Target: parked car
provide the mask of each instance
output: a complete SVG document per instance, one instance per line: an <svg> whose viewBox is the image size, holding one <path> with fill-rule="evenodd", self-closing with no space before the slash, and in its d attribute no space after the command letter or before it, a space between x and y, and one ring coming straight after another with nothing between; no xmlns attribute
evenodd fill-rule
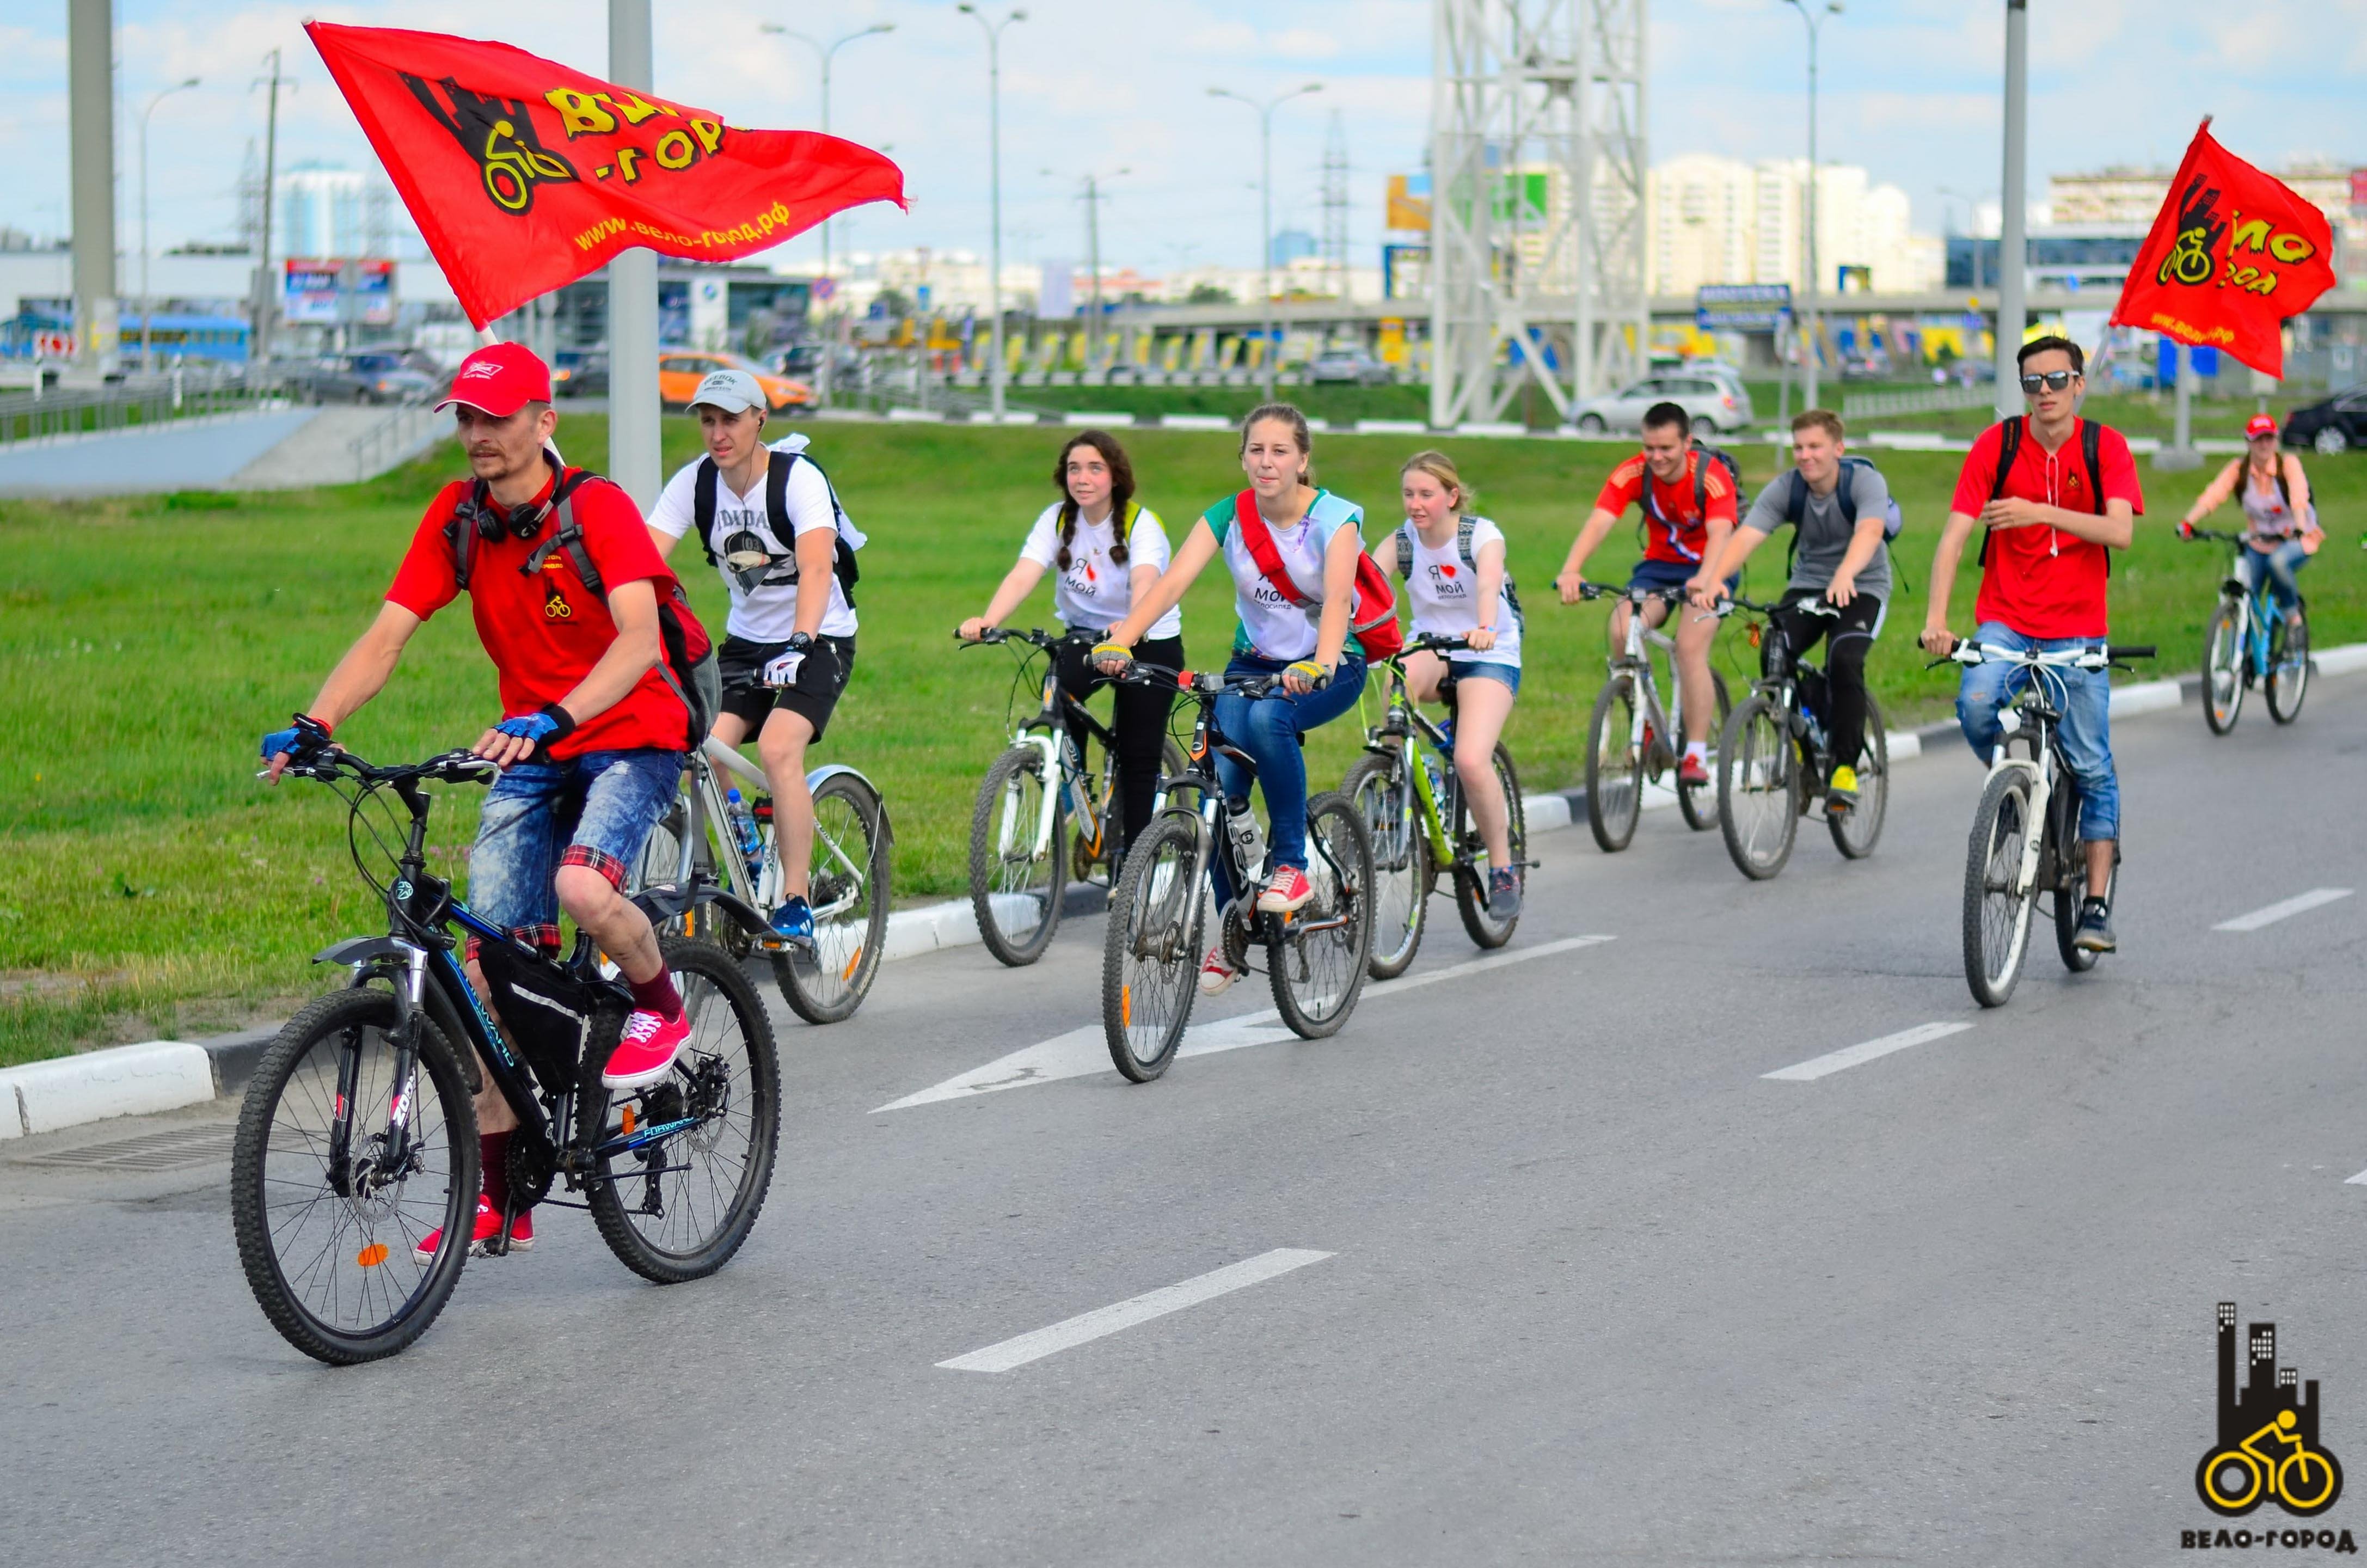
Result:
<svg viewBox="0 0 2367 1568"><path fill-rule="evenodd" d="M1647 377L1617 392L1580 403L1573 411L1573 426L1583 435L1639 429L1645 411L1657 403L1672 402L1686 409L1697 435L1706 437L1748 426L1756 418L1749 392L1732 373L1720 367Z"/></svg>
<svg viewBox="0 0 2367 1568"><path fill-rule="evenodd" d="M663 350L659 366L661 402L668 407L685 407L706 376L720 369L737 369L756 378L773 409L810 404L814 397L809 384L786 378L742 356L735 354L683 350Z"/></svg>
<svg viewBox="0 0 2367 1568"><path fill-rule="evenodd" d="M317 403L391 403L425 401L442 385L406 362L405 353L391 350L375 350L327 356L290 366L285 373L289 388Z"/></svg>
<svg viewBox="0 0 2367 1568"><path fill-rule="evenodd" d="M561 397L584 396L606 396L609 391L609 366L606 352L598 350L561 350L556 354L553 368L554 395Z"/></svg>
<svg viewBox="0 0 2367 1568"><path fill-rule="evenodd" d="M1327 350L1313 358L1306 366L1305 380L1309 383L1345 383L1362 385L1383 385L1394 381L1394 372L1391 367L1364 348Z"/></svg>
<svg viewBox="0 0 2367 1568"><path fill-rule="evenodd" d="M1842 381L1881 380L1889 378L1893 373L1892 363L1886 352L1878 349L1844 355L1839 367Z"/></svg>
<svg viewBox="0 0 2367 1568"><path fill-rule="evenodd" d="M2308 447L2327 455L2367 446L2367 383L2340 391L2326 400L2291 411L2282 425L2281 438L2284 447Z"/></svg>

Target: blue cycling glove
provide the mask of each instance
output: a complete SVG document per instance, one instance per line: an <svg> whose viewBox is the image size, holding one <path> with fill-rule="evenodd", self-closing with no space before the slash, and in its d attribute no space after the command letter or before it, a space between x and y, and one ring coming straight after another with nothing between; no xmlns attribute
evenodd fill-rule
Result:
<svg viewBox="0 0 2367 1568"><path fill-rule="evenodd" d="M328 728L305 715L297 714L291 726L266 733L262 739L259 756L267 763L276 755L300 756L306 750L327 744L330 733Z"/></svg>
<svg viewBox="0 0 2367 1568"><path fill-rule="evenodd" d="M532 742L544 748L572 732L576 722L562 706L553 702L534 713L506 719L495 727L498 733Z"/></svg>

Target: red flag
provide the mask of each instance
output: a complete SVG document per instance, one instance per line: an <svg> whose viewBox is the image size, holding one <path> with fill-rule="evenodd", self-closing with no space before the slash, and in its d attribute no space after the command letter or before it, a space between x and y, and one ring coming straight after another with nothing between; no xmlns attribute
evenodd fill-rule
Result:
<svg viewBox="0 0 2367 1568"><path fill-rule="evenodd" d="M2225 151L2209 133L2207 117L2190 145L2166 200L2130 270L2112 322L2162 333L2183 343L2219 347L2257 370L2282 375L2282 322L2301 313L2334 283L2331 229L2327 216L2281 182Z"/></svg>
<svg viewBox="0 0 2367 1568"><path fill-rule="evenodd" d="M882 154L826 134L731 128L712 113L603 82L507 45L424 32L308 23L306 28L472 323L480 328L527 301L595 270L630 245L697 260L724 261L774 247L837 211L879 199L905 206L900 170Z"/></svg>

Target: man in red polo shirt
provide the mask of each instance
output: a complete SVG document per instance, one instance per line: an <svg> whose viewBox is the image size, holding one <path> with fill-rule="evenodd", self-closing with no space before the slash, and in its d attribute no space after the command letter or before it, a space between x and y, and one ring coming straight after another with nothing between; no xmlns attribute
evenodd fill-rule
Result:
<svg viewBox="0 0 2367 1568"><path fill-rule="evenodd" d="M2083 351L2058 335L2025 343L2017 356L2028 416L1991 426L1966 456L1935 555L1922 646L1940 656L1957 643L1946 623L1956 569L1976 521L1988 529L1972 642L2018 650L2082 648L2106 638L2109 551L2128 549L2144 498L2127 442L2116 430L2082 421L2075 413L2085 389ZM2119 833L2119 794L2109 739L2109 679L2107 672L2061 668L2066 699L2057 734L2079 792L2078 835L2085 845L2088 894L2082 903L2075 944L2093 953L2115 950L2108 898ZM1988 764L2001 732L1998 715L2023 675L2010 665L1978 665L1965 669L1957 706L1960 726L1976 755Z"/></svg>
<svg viewBox="0 0 2367 1568"><path fill-rule="evenodd" d="M1646 553L1631 573L1628 587L1680 591L1706 609L1721 591L1713 571L1738 518L1737 492L1724 465L1690 446L1690 415L1676 403L1651 404L1642 419L1642 450L1614 469L1576 539L1556 582L1563 604L1578 603L1585 582L1581 567L1631 506L1641 506L1648 526ZM1682 616L1674 638L1685 744L1678 775L1684 785L1707 785L1706 746L1716 709L1708 654L1719 623L1707 616ZM1624 600L1614 608L1609 633L1614 650L1624 645L1629 605ZM1647 626L1659 626L1675 607L1657 598L1643 607Z"/></svg>
<svg viewBox="0 0 2367 1568"><path fill-rule="evenodd" d="M503 715L470 748L503 769L487 795L470 863L469 895L472 910L530 945L557 949L561 909L617 963L636 1002L604 1074L610 1088L636 1088L663 1080L688 1036L683 1007L648 918L620 892L626 870L678 787L682 754L692 743L689 707L663 670L662 600L682 618L689 614L631 499L609 481L563 467L549 444L556 426L549 369L523 346L501 342L475 351L459 368L448 399L474 479L448 483L430 504L374 622L346 653L296 724L265 736L261 749L275 782L290 757L317 745L383 687L418 627L462 591L461 560L479 639L496 666ZM490 1079L477 1100L484 1184L471 1244L481 1253L498 1233L507 1195L505 1150L516 1119ZM593 593L572 553L556 541L561 499L583 532L582 546L606 595ZM512 1252L532 1246L530 1210L519 1213L507 1239ZM423 1261L437 1250L440 1231L419 1244ZM470 981L486 994L471 953Z"/></svg>

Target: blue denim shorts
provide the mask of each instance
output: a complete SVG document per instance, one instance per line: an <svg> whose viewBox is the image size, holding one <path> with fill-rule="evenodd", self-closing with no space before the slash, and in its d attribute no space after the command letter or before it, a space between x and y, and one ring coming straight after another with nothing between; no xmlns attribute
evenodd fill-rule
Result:
<svg viewBox="0 0 2367 1568"><path fill-rule="evenodd" d="M620 890L652 826L679 790L683 756L668 750L594 751L558 762L515 766L502 772L485 800L470 862L469 903L475 914L527 943L555 951L560 944L555 875L561 866L582 864L600 872Z"/></svg>
<svg viewBox="0 0 2367 1568"><path fill-rule="evenodd" d="M1458 681L1479 679L1494 681L1505 685L1517 694L1522 681L1522 666L1489 661L1451 658L1448 662L1450 673Z"/></svg>

